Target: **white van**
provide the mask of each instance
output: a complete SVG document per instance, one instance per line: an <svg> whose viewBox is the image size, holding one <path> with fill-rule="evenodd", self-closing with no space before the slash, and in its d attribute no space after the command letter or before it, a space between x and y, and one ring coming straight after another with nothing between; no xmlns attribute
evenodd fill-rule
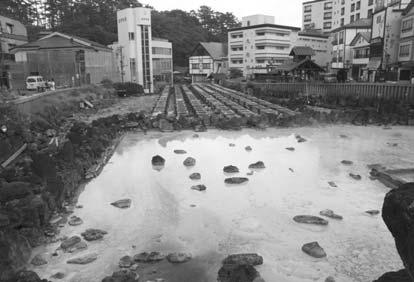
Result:
<svg viewBox="0 0 414 282"><path fill-rule="evenodd" d="M28 76L26 79L26 89L29 90L42 90L46 88L46 82L43 78L42 76Z"/></svg>

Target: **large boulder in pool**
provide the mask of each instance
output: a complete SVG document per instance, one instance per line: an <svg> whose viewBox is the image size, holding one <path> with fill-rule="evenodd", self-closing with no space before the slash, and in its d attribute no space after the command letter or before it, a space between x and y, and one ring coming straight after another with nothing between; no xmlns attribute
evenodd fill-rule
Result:
<svg viewBox="0 0 414 282"><path fill-rule="evenodd" d="M223 172L228 173L238 173L239 171L238 167L231 165L227 165L229 166L225 166L223 169Z"/></svg>
<svg viewBox="0 0 414 282"><path fill-rule="evenodd" d="M76 245L77 244L81 242L81 238L78 236L73 236L61 242L60 248L64 251L66 251L70 249Z"/></svg>
<svg viewBox="0 0 414 282"><path fill-rule="evenodd" d="M411 282L413 281L410 277L406 269L404 269L397 271L393 272L389 272L384 274L376 280L372 281L375 282Z"/></svg>
<svg viewBox="0 0 414 282"><path fill-rule="evenodd" d="M250 265L254 265L254 266L263 264L263 257L255 253L246 253L244 254L234 254L230 255L224 259L222 263L225 264L236 264L240 265L245 264Z"/></svg>
<svg viewBox="0 0 414 282"><path fill-rule="evenodd" d="M111 203L111 205L112 205L118 208L125 209L130 207L131 205L131 199L122 199Z"/></svg>
<svg viewBox="0 0 414 282"><path fill-rule="evenodd" d="M193 173L188 177L192 180L200 180L201 178L201 174L199 173Z"/></svg>
<svg viewBox="0 0 414 282"><path fill-rule="evenodd" d="M258 162L251 164L250 164L248 168L251 169L263 169L265 168L265 164L261 161L258 161Z"/></svg>
<svg viewBox="0 0 414 282"><path fill-rule="evenodd" d="M228 264L222 266L219 270L217 280L219 282L265 282L260 276L259 272L251 265L239 265Z"/></svg>
<svg viewBox="0 0 414 282"><path fill-rule="evenodd" d="M123 269L124 270L120 270L113 273L112 276L105 277L102 281L103 282L135 282L139 281L139 275L132 271L131 270Z"/></svg>
<svg viewBox="0 0 414 282"><path fill-rule="evenodd" d="M87 241L93 241L102 239L107 233L106 231L98 229L87 229L85 232L81 233L82 237Z"/></svg>
<svg viewBox="0 0 414 282"><path fill-rule="evenodd" d="M302 247L302 251L311 256L315 258L321 258L326 257L326 254L324 250L319 244L318 242L309 242L311 243L304 244Z"/></svg>
<svg viewBox="0 0 414 282"><path fill-rule="evenodd" d="M382 209L382 217L389 230L392 234L395 240L396 247L408 274L414 282L414 183L407 183L402 185L398 189L394 189L387 193L385 197Z"/></svg>
<svg viewBox="0 0 414 282"><path fill-rule="evenodd" d="M328 221L320 217L308 215L298 215L293 218L293 220L299 223L311 224L320 225L328 225Z"/></svg>
<svg viewBox="0 0 414 282"><path fill-rule="evenodd" d="M183 163L185 165L183 166L191 167L189 166L194 166L196 164L196 160L193 158L191 157L189 157L185 159Z"/></svg>
<svg viewBox="0 0 414 282"><path fill-rule="evenodd" d="M154 156L152 158L152 165L155 166L164 166L165 164L165 159L162 157L158 155Z"/></svg>
<svg viewBox="0 0 414 282"><path fill-rule="evenodd" d="M233 177L229 178L226 178L225 181L226 184L241 184L246 182L250 179L243 177Z"/></svg>
<svg viewBox="0 0 414 282"><path fill-rule="evenodd" d="M80 265L88 264L94 261L98 258L98 255L95 253L91 253L82 256L71 259L67 261L67 264L82 264Z"/></svg>

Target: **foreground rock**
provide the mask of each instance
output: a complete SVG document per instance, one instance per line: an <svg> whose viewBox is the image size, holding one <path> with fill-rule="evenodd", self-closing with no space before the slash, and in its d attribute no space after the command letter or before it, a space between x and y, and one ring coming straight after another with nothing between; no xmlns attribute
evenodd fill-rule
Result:
<svg viewBox="0 0 414 282"><path fill-rule="evenodd" d="M328 225L328 221L322 218L316 216L306 215L298 215L293 218L293 220L299 223L311 224L320 225Z"/></svg>
<svg viewBox="0 0 414 282"><path fill-rule="evenodd" d="M265 164L261 161L258 161L258 162L251 164L250 164L248 168L251 169L263 169L265 168Z"/></svg>
<svg viewBox="0 0 414 282"><path fill-rule="evenodd" d="M313 242L305 244L302 247L302 251L311 256L317 258L321 258L326 257L326 254L324 250L318 243L319 242Z"/></svg>
<svg viewBox="0 0 414 282"><path fill-rule="evenodd" d="M351 165L354 163L352 161L348 160L343 160L340 162L344 165Z"/></svg>
<svg viewBox="0 0 414 282"><path fill-rule="evenodd" d="M202 184L198 185L195 185L190 188L193 190L200 191L204 191L206 190L206 186Z"/></svg>
<svg viewBox="0 0 414 282"><path fill-rule="evenodd" d="M402 270L391 272L386 273L376 280L372 281L375 282L411 282L413 281L410 277L406 269L402 269Z"/></svg>
<svg viewBox="0 0 414 282"><path fill-rule="evenodd" d="M236 264L241 265L245 264L254 266L263 264L263 257L255 253L248 253L244 254L234 254L230 255L223 260L222 264Z"/></svg>
<svg viewBox="0 0 414 282"><path fill-rule="evenodd" d="M82 264L80 265L88 264L94 261L98 258L98 255L96 253L92 253L90 254L89 254L75 258L71 259L66 262L69 264Z"/></svg>
<svg viewBox="0 0 414 282"><path fill-rule="evenodd" d="M134 272L130 270L121 270L113 273L112 276L105 277L102 281L103 282L135 282L139 281L139 275Z"/></svg>
<svg viewBox="0 0 414 282"><path fill-rule="evenodd" d="M366 213L373 216L376 215L377 215L381 212L377 210L368 210L364 212Z"/></svg>
<svg viewBox="0 0 414 282"><path fill-rule="evenodd" d="M296 135L295 137L298 143L302 143L308 141L306 139L299 135Z"/></svg>
<svg viewBox="0 0 414 282"><path fill-rule="evenodd" d="M76 245L77 244L81 242L81 238L78 236L73 236L65 240L61 243L60 248L64 251L66 251L70 249Z"/></svg>
<svg viewBox="0 0 414 282"><path fill-rule="evenodd" d="M223 172L228 173L238 173L239 171L238 167L231 165L227 165L229 166L225 166L223 169Z"/></svg>
<svg viewBox="0 0 414 282"><path fill-rule="evenodd" d="M286 150L291 151L295 151L295 148L293 147L287 147Z"/></svg>
<svg viewBox="0 0 414 282"><path fill-rule="evenodd" d="M153 252L149 253L145 252L143 252L134 256L133 258L135 262L147 263L151 263L158 262L164 260L166 256L158 252Z"/></svg>
<svg viewBox="0 0 414 282"><path fill-rule="evenodd" d="M47 260L41 255L40 254L36 255L31 261L31 264L35 266L38 266L47 264Z"/></svg>
<svg viewBox="0 0 414 282"><path fill-rule="evenodd" d="M243 177L233 177L229 178L226 178L225 181L226 184L241 184L246 182L250 179Z"/></svg>
<svg viewBox="0 0 414 282"><path fill-rule="evenodd" d="M384 221L394 238L397 250L402 260L408 274L413 280L414 276L414 199L414 182L401 185L398 189L394 189L387 193L385 197L382 209L382 217ZM404 275L401 272L399 274ZM387 281L386 279L381 281Z"/></svg>
<svg viewBox="0 0 414 282"><path fill-rule="evenodd" d="M222 282L258 282L263 281L260 276L258 272L254 267L255 265L259 265L263 264L263 258L257 254L251 253L249 254L234 254L227 257L222 261L223 265L218 272L218 276L217 281Z"/></svg>
<svg viewBox="0 0 414 282"><path fill-rule="evenodd" d="M51 278L56 279L63 279L65 276L65 274L61 272L58 272L54 274L51 276Z"/></svg>
<svg viewBox="0 0 414 282"><path fill-rule="evenodd" d="M165 164L165 159L162 157L158 155L154 156L152 158L152 165L155 166L164 166Z"/></svg>
<svg viewBox="0 0 414 282"><path fill-rule="evenodd" d="M178 154L186 154L187 152L185 150L177 149L173 151L175 152L173 153Z"/></svg>
<svg viewBox="0 0 414 282"><path fill-rule="evenodd" d="M188 177L192 180L200 180L201 178L201 174L199 173L193 173Z"/></svg>
<svg viewBox="0 0 414 282"><path fill-rule="evenodd" d="M246 146L245 149L247 151L252 151L252 147L250 146Z"/></svg>
<svg viewBox="0 0 414 282"><path fill-rule="evenodd" d="M192 259L192 255L189 253L170 253L169 255L168 253L167 260L171 263L184 263L189 261Z"/></svg>
<svg viewBox="0 0 414 282"><path fill-rule="evenodd" d="M132 203L131 199L122 199L120 200L119 200L115 202L111 203L111 205L115 206L115 207L123 209L129 208L131 205L131 201Z"/></svg>
<svg viewBox="0 0 414 282"><path fill-rule="evenodd" d="M107 233L106 231L98 229L87 229L85 232L81 233L82 237L87 241L93 241L102 239Z"/></svg>
<svg viewBox="0 0 414 282"><path fill-rule="evenodd" d="M119 265L120 268L130 268L133 264L134 262L132 257L130 256L125 256L121 258L118 265Z"/></svg>
<svg viewBox="0 0 414 282"><path fill-rule="evenodd" d="M360 175L351 173L348 175L355 180L361 180L362 178Z"/></svg>
<svg viewBox="0 0 414 282"><path fill-rule="evenodd" d="M77 226L83 224L83 220L79 217L75 216L72 216L68 222L69 225L73 226Z"/></svg>
<svg viewBox="0 0 414 282"><path fill-rule="evenodd" d="M325 281L326 282L336 282L334 278L335 277L330 276L326 278Z"/></svg>
<svg viewBox="0 0 414 282"><path fill-rule="evenodd" d="M335 219L342 220L343 218L342 216L335 214L332 210L328 209L322 211L321 210L320 215Z"/></svg>
<svg viewBox="0 0 414 282"><path fill-rule="evenodd" d="M194 166L196 164L196 160L193 158L191 157L189 157L185 159L183 163L185 165L183 166L191 167L189 166Z"/></svg>
<svg viewBox="0 0 414 282"><path fill-rule="evenodd" d="M338 187L336 183L332 181L329 181L328 183L331 187L336 188Z"/></svg>

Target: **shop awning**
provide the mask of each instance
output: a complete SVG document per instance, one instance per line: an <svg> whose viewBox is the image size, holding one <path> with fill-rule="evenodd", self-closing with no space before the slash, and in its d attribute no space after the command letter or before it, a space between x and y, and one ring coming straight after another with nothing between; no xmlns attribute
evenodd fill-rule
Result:
<svg viewBox="0 0 414 282"><path fill-rule="evenodd" d="M371 57L367 65L367 69L370 70L375 70L379 69L379 68L381 64L382 58L380 57L373 57L372 59Z"/></svg>

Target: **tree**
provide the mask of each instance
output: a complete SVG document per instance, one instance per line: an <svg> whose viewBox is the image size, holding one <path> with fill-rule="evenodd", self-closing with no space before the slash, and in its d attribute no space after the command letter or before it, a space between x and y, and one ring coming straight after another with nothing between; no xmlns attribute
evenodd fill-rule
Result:
<svg viewBox="0 0 414 282"><path fill-rule="evenodd" d="M231 79L241 77L243 76L243 73L241 69L237 68L230 68L229 71L229 76Z"/></svg>

